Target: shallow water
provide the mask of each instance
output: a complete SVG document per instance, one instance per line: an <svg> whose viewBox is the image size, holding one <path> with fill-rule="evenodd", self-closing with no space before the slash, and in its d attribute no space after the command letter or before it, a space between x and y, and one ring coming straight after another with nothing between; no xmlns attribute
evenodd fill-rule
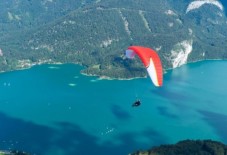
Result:
<svg viewBox="0 0 227 155"><path fill-rule="evenodd" d="M99 154L100 155L105 154L121 155L129 153L139 149L146 149L155 145L173 143L185 139L208 139L219 140L223 142L227 142L227 132L226 128L227 120L227 83L225 82L227 75L226 69L227 65L227 61L207 61L186 65L181 67L167 72L164 76L164 85L161 89L153 86L149 78L136 79L132 80L100 80L96 77L88 77L80 74L81 67L73 64L59 65L44 65L36 66L26 70L9 72L0 74L0 149L17 149L26 151L34 154L51 155ZM142 101L142 105L136 109L130 106L138 98Z"/></svg>

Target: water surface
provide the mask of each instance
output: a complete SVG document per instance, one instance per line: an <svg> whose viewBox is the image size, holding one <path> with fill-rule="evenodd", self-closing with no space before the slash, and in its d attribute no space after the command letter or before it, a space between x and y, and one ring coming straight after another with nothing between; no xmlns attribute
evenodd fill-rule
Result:
<svg viewBox="0 0 227 155"><path fill-rule="evenodd" d="M147 149L154 145L174 143L180 140L187 139L212 139L227 142L227 132L226 128L227 120L227 83L225 82L227 75L226 69L227 67L227 61L207 61L186 65L181 67L167 72L164 76L164 85L161 89L153 86L149 78L136 79L132 80L101 80L97 77L88 77L80 74L81 67L73 64L59 65L44 65L36 66L26 70L0 73L0 149L17 149L26 151L34 154L51 155L99 154L124 155L139 149ZM138 98L142 101L142 105L134 109L131 105L136 99Z"/></svg>

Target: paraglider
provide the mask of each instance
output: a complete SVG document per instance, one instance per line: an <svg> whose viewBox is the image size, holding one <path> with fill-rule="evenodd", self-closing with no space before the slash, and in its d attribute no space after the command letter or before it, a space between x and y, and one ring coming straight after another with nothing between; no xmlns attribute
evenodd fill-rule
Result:
<svg viewBox="0 0 227 155"><path fill-rule="evenodd" d="M158 87L162 86L163 82L163 74L161 61L159 56L153 49L145 47L139 46L130 46L126 51L126 57L131 59L134 58L135 55L138 55L141 60L146 68L149 75L153 83L156 87Z"/></svg>
<svg viewBox="0 0 227 155"><path fill-rule="evenodd" d="M141 105L141 101L139 100L135 101L132 105L132 107L137 107Z"/></svg>

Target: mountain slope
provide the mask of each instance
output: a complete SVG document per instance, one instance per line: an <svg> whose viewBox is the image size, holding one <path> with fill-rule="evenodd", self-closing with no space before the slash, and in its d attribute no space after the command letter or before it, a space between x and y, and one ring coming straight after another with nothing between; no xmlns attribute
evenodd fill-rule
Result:
<svg viewBox="0 0 227 155"><path fill-rule="evenodd" d="M130 45L141 45L151 47L157 50L162 60L165 69L177 67L189 62L207 59L226 59L227 55L225 51L227 47L224 43L227 35L227 20L223 10L211 3L205 3L198 8L189 9L192 4L196 4L195 1L191 1L155 0L151 1L147 0L136 1L128 0L100 0L98 1L90 1L82 6L80 5L69 11L64 15L54 18L44 25L37 25L34 29L24 30L16 36L12 35L2 38L0 45L3 55L0 59L1 65L1 70L8 70L28 66L32 63L42 63L47 62L52 63L56 62L69 63L78 63L86 66L84 73L89 74L114 77L119 78L125 78L137 76L145 76L146 74L139 60L128 60L124 58L124 50ZM222 5L217 0L216 3Z"/></svg>
<svg viewBox="0 0 227 155"><path fill-rule="evenodd" d="M139 151L135 153L131 154L132 155L174 155L178 154L191 155L215 155L225 155L227 152L227 147L226 145L219 142L208 140L184 140L186 141L181 141L174 145L162 145L158 147L155 147L151 149L148 151Z"/></svg>
<svg viewBox="0 0 227 155"><path fill-rule="evenodd" d="M1 36L7 33L13 33L27 29L30 29L35 27L44 25L67 14L76 9L80 8L93 2L95 0L82 0L84 1L76 0L67 0L67 4L64 1L58 0L8 0L6 1L1 1L0 4L1 9L0 12L0 32Z"/></svg>

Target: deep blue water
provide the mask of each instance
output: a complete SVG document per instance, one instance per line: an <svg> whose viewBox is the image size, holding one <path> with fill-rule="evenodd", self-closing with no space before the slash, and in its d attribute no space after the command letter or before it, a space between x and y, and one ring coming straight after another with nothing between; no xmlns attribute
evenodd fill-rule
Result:
<svg viewBox="0 0 227 155"><path fill-rule="evenodd" d="M226 11L227 5L227 1L225 0L219 0L222 4L224 7L225 14L227 15L227 9Z"/></svg>
<svg viewBox="0 0 227 155"><path fill-rule="evenodd" d="M88 77L80 74L81 67L73 64L59 65L46 65L36 66L26 70L0 73L0 149L19 149L33 154L48 155L73 155L77 154L84 155L95 154L104 155L108 154L113 155L124 155L139 149L147 149L154 145L175 143L180 140L187 139L213 139L227 143L227 83L225 82L227 75L227 61L207 61L186 65L176 69L168 71L164 76L164 84L162 88L158 88L154 87L149 78L136 79L132 80L101 80L96 77ZM139 97L143 104L137 108L132 108L131 104Z"/></svg>

